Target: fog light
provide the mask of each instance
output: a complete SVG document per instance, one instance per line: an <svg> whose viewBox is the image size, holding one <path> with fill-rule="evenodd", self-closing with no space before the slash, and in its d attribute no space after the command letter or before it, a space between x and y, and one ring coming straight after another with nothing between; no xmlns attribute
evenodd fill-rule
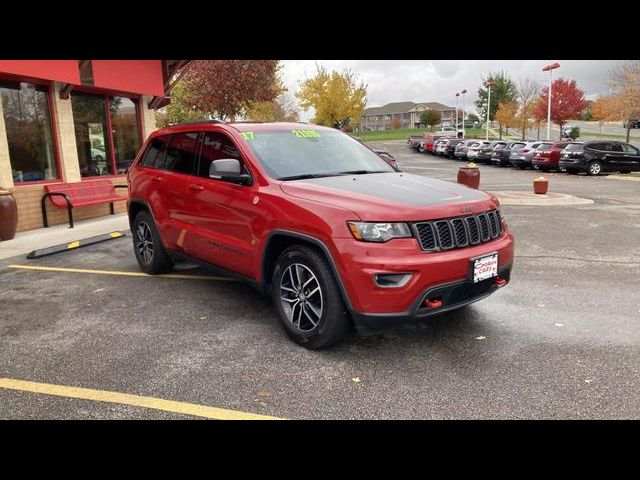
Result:
<svg viewBox="0 0 640 480"><path fill-rule="evenodd" d="M374 274L375 283L379 286L385 288L399 288L404 286L408 283L412 276L412 274L408 273L401 273L397 274Z"/></svg>

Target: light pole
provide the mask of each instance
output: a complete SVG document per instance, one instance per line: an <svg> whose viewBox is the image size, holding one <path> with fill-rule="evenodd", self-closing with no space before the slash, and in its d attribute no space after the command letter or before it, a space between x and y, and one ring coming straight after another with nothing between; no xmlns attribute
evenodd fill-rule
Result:
<svg viewBox="0 0 640 480"><path fill-rule="evenodd" d="M462 123L463 137L464 139L466 135L465 128L465 118L466 114L465 109L465 95L468 91L465 89L461 91L462 97L463 98L462 103L463 114Z"/></svg>
<svg viewBox="0 0 640 480"><path fill-rule="evenodd" d="M551 111L552 84L552 71L555 69L560 67L560 64L556 62L552 64L547 65L541 70L545 71L549 71L549 76L548 99L548 107L547 128L547 140L550 140L550 133Z"/></svg>
<svg viewBox="0 0 640 480"><path fill-rule="evenodd" d="M495 82L491 81L489 81L485 83L485 85L488 89L487 113L486 120L486 138L484 138L488 141L489 122L490 114L490 107L491 91L491 87L495 85Z"/></svg>
<svg viewBox="0 0 640 480"><path fill-rule="evenodd" d="M458 132L459 128L458 121L458 102L460 94L461 93L456 93L455 95L456 99L455 116L456 135L456 139L458 136Z"/></svg>

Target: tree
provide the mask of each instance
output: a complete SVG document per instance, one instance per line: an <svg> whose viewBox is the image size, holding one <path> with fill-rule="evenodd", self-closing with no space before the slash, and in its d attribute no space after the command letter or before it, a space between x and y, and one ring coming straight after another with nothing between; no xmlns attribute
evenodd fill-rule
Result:
<svg viewBox="0 0 640 480"><path fill-rule="evenodd" d="M508 128L517 126L518 122L516 116L519 107L518 102L514 100L514 101L504 103L500 104L496 113L496 121L498 122L499 126L500 139L502 139L502 128L506 126L506 133L508 136Z"/></svg>
<svg viewBox="0 0 640 480"><path fill-rule="evenodd" d="M434 126L439 124L441 121L441 113L435 110L428 109L423 112L420 116L420 122L425 126L429 126L432 131Z"/></svg>
<svg viewBox="0 0 640 480"><path fill-rule="evenodd" d="M568 120L579 118L580 115L587 106L587 102L584 96L584 92L578 88L575 80L569 80L562 78L557 78L552 85L551 110L551 121L560 127L560 138L562 135L562 127ZM548 87L544 87L540 97L543 104L547 106L549 95L549 91Z"/></svg>
<svg viewBox="0 0 640 480"><path fill-rule="evenodd" d="M535 102L539 95L541 87L539 82L526 78L521 78L518 82L517 89L517 93L519 104L518 123L522 131L522 140L524 140L527 132L530 127L532 112Z"/></svg>
<svg viewBox="0 0 640 480"><path fill-rule="evenodd" d="M626 141L629 142L631 125L632 121L640 117L640 61L635 60L633 61L625 61L613 69L611 73L612 102L619 115L626 123Z"/></svg>
<svg viewBox="0 0 640 480"><path fill-rule="evenodd" d="M195 106L189 103L186 98L190 85L186 80L182 79L175 85L171 91L171 102L168 106L156 111L156 123L159 128L163 128L172 123L178 123L204 120L208 120L212 118L210 114L196 109Z"/></svg>
<svg viewBox="0 0 640 480"><path fill-rule="evenodd" d="M595 101L592 106L591 111L592 119L598 121L599 125L600 133L602 133L602 128L604 120L614 120L616 114L615 101L613 97L609 96L599 96Z"/></svg>
<svg viewBox="0 0 640 480"><path fill-rule="evenodd" d="M295 122L299 120L299 115L296 100L288 91L283 91L277 98L271 101L261 102L254 102L248 105L245 115L245 119L260 122L277 122L281 121L288 122Z"/></svg>
<svg viewBox="0 0 640 480"><path fill-rule="evenodd" d="M352 122L358 123L364 111L366 104L367 86L364 82L358 81L357 77L351 70L346 69L341 72L336 71L328 72L323 66L317 66L317 70L314 76L303 81L300 90L295 94L300 102L300 107L306 111L312 108L316 111L312 123L339 128Z"/></svg>
<svg viewBox="0 0 640 480"><path fill-rule="evenodd" d="M487 111L488 89L484 85L489 81L496 82L491 88L491 103L489 117L491 121L495 119L495 115L500 104L513 101L517 98L517 89L515 84L511 78L503 71L499 72L491 73L485 78L482 79L482 85L477 92L479 97L475 104L482 119L486 119Z"/></svg>
<svg viewBox="0 0 640 480"><path fill-rule="evenodd" d="M467 119L468 121L477 122L479 123L480 122L480 118L474 113L467 113Z"/></svg>
<svg viewBox="0 0 640 480"><path fill-rule="evenodd" d="M399 129L401 126L401 120L398 118L393 118L391 122L391 125L392 129Z"/></svg>
<svg viewBox="0 0 640 480"><path fill-rule="evenodd" d="M264 102L273 101L281 92L278 79L279 60L196 60L185 74L181 82L185 82L184 99L187 105L193 109L222 120L231 119L244 113L249 105L255 102Z"/></svg>
<svg viewBox="0 0 640 480"><path fill-rule="evenodd" d="M541 95L533 101L532 114L535 124L537 128L537 139L540 140L540 127L542 122L546 122L547 116L547 105L546 100Z"/></svg>

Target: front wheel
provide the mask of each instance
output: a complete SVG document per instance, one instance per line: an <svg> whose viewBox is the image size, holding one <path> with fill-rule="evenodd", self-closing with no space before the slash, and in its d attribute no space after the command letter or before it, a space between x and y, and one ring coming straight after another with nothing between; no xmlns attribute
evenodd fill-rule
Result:
<svg viewBox="0 0 640 480"><path fill-rule="evenodd" d="M333 345L341 341L347 333L349 325L338 285L326 259L317 249L303 245L294 245L283 252L278 259L272 277L272 298L282 324L292 340L308 349L317 349Z"/></svg>
<svg viewBox="0 0 640 480"><path fill-rule="evenodd" d="M419 153L424 153L425 151L424 147L421 145L419 145L417 150L418 150Z"/></svg>
<svg viewBox="0 0 640 480"><path fill-rule="evenodd" d="M602 171L602 166L600 162L598 161L593 161L591 162L590 162L587 168L587 171L588 175L595 176L599 175Z"/></svg>
<svg viewBox="0 0 640 480"><path fill-rule="evenodd" d="M135 255L141 269L146 273L151 274L166 273L173 269L174 263L172 259L165 250L156 227L152 216L146 211L141 211L136 216L133 224L132 233Z"/></svg>

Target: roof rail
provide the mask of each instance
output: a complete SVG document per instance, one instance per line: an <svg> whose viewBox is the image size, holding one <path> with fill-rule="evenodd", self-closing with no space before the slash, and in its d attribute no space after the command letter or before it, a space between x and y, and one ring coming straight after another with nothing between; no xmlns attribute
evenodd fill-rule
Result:
<svg viewBox="0 0 640 480"><path fill-rule="evenodd" d="M168 124L168 126L179 126L185 125L206 124L222 124L226 123L226 122L216 119L212 119L214 120L204 120L187 122L173 123Z"/></svg>

